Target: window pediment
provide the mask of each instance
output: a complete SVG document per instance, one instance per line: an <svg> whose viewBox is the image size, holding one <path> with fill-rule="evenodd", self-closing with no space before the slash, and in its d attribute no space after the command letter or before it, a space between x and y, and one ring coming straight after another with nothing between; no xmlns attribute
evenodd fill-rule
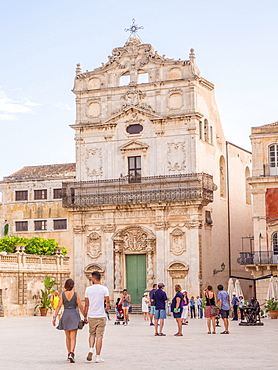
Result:
<svg viewBox="0 0 278 370"><path fill-rule="evenodd" d="M144 152L150 147L146 144L139 141L132 140L125 144L120 147L120 149L122 153L135 151L140 150Z"/></svg>

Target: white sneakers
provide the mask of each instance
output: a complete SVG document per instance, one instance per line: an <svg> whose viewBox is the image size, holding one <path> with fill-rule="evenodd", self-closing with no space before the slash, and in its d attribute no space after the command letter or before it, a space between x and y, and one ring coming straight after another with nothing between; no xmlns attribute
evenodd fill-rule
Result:
<svg viewBox="0 0 278 370"><path fill-rule="evenodd" d="M102 363L105 361L101 358L100 358L99 354L98 356L96 356L95 362L98 363Z"/></svg>

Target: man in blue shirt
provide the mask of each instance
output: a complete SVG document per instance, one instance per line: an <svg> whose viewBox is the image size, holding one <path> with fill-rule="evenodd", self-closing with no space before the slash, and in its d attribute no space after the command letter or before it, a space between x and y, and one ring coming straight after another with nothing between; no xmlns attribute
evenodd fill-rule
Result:
<svg viewBox="0 0 278 370"><path fill-rule="evenodd" d="M232 304L233 310L233 317L232 321L238 321L238 310L239 300L236 296L236 294L234 291L232 294L233 296L231 304Z"/></svg>
<svg viewBox="0 0 278 370"><path fill-rule="evenodd" d="M168 300L167 296L163 289L165 287L164 283L158 283L158 288L155 293L154 297L155 305L155 336L163 336L167 335L163 333L164 320L166 319L166 304ZM158 333L158 322L160 319L160 333Z"/></svg>
<svg viewBox="0 0 278 370"><path fill-rule="evenodd" d="M229 295L227 291L224 291L223 285L218 285L217 289L219 290L218 295L218 302L222 319L223 319L224 326L225 330L220 334L229 334L228 328L229 324L228 317L229 317L230 303Z"/></svg>

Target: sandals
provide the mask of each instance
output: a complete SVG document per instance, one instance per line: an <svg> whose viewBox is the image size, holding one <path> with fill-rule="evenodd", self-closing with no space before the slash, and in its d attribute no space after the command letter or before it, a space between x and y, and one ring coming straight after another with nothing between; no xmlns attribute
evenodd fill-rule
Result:
<svg viewBox="0 0 278 370"><path fill-rule="evenodd" d="M156 333L153 335L158 336L159 336L159 333Z"/></svg>
<svg viewBox="0 0 278 370"><path fill-rule="evenodd" d="M160 336L166 336L166 334L162 333L157 334Z"/></svg>
<svg viewBox="0 0 278 370"><path fill-rule="evenodd" d="M207 334L211 334L211 331L208 331Z"/></svg>
<svg viewBox="0 0 278 370"><path fill-rule="evenodd" d="M183 336L183 334L181 333L178 333L174 334L174 336Z"/></svg>
<svg viewBox="0 0 278 370"><path fill-rule="evenodd" d="M229 334L229 331L224 331L219 334Z"/></svg>
<svg viewBox="0 0 278 370"><path fill-rule="evenodd" d="M216 334L215 330L214 332L213 330L212 334Z"/></svg>

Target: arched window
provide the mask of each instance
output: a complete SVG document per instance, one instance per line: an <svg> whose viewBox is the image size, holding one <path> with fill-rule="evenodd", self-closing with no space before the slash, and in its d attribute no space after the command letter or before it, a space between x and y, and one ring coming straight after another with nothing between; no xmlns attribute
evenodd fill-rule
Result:
<svg viewBox="0 0 278 370"><path fill-rule="evenodd" d="M220 197L226 198L226 168L224 156L222 156L221 155L219 164L220 176Z"/></svg>
<svg viewBox="0 0 278 370"><path fill-rule="evenodd" d="M204 139L205 141L209 141L209 131L208 120L206 119L204 119Z"/></svg>
<svg viewBox="0 0 278 370"><path fill-rule="evenodd" d="M149 81L149 74L147 72L143 71L138 71L138 84L144 83L148 83Z"/></svg>
<svg viewBox="0 0 278 370"><path fill-rule="evenodd" d="M270 175L278 175L278 145L276 144L269 146L269 157L270 171Z"/></svg>
<svg viewBox="0 0 278 370"><path fill-rule="evenodd" d="M250 171L249 167L246 167L245 172L245 182L246 198L246 204L251 204L251 187L247 180L248 177L250 177Z"/></svg>
<svg viewBox="0 0 278 370"><path fill-rule="evenodd" d="M127 86L130 82L130 76L129 74L127 75L122 75L120 78L120 86Z"/></svg>
<svg viewBox="0 0 278 370"><path fill-rule="evenodd" d="M274 232L272 235L272 248L275 255L278 255L278 232Z"/></svg>
<svg viewBox="0 0 278 370"><path fill-rule="evenodd" d="M202 121L199 121L199 139L201 139L202 141L203 137L203 125Z"/></svg>

